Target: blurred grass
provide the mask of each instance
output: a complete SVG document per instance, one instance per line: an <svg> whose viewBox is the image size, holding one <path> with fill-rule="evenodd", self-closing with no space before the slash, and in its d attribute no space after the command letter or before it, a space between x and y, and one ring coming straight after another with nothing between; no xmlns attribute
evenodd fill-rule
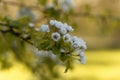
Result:
<svg viewBox="0 0 120 80"><path fill-rule="evenodd" d="M69 70L68 73L64 73L64 70L65 68L61 66L56 66L55 70L58 69L62 77L63 78L57 80L120 80L120 50L97 50L95 51L86 51L87 61L88 62L84 65L78 64L78 63L73 66L75 66L74 70ZM36 80L31 78L33 78L33 75L28 71L26 67L19 63L15 63L15 66L9 70L4 71L0 71L0 80Z"/></svg>

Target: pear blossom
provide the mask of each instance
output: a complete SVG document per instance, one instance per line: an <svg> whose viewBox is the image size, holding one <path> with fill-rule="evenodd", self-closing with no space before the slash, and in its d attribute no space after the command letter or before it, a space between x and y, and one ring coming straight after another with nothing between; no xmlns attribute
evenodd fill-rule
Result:
<svg viewBox="0 0 120 80"><path fill-rule="evenodd" d="M72 38L73 42L78 41L80 39L76 36L73 36Z"/></svg>
<svg viewBox="0 0 120 80"><path fill-rule="evenodd" d="M60 38L60 34L58 32L54 32L53 34L52 32L52 39L57 42Z"/></svg>
<svg viewBox="0 0 120 80"><path fill-rule="evenodd" d="M85 64L86 62L86 57L84 56L85 57L80 57L80 60L81 64Z"/></svg>
<svg viewBox="0 0 120 80"><path fill-rule="evenodd" d="M49 27L48 25L41 25L41 31L44 32L50 32Z"/></svg>
<svg viewBox="0 0 120 80"><path fill-rule="evenodd" d="M52 26L56 24L57 21L55 20L50 20L49 24L50 22L50 26L51 24Z"/></svg>
<svg viewBox="0 0 120 80"><path fill-rule="evenodd" d="M87 49L86 43L83 39L79 38L79 40L78 40L80 45L80 49Z"/></svg>
<svg viewBox="0 0 120 80"><path fill-rule="evenodd" d="M74 42L73 41L72 46L74 49L78 49L79 47L79 43L78 42Z"/></svg>
<svg viewBox="0 0 120 80"><path fill-rule="evenodd" d="M56 28L60 29L61 28L63 24L60 22L56 22L55 25Z"/></svg>
<svg viewBox="0 0 120 80"><path fill-rule="evenodd" d="M73 41L73 45L72 43L73 48L78 49L78 48L81 49L87 49L86 42L80 38L79 38L75 36L74 35L72 39ZM77 46L77 47L76 48L76 46Z"/></svg>
<svg viewBox="0 0 120 80"><path fill-rule="evenodd" d="M71 40L71 36L69 34L65 34L64 36L63 34L63 41L66 42L70 42Z"/></svg>
<svg viewBox="0 0 120 80"><path fill-rule="evenodd" d="M68 25L69 24L65 23L64 22L63 27L67 29Z"/></svg>
<svg viewBox="0 0 120 80"><path fill-rule="evenodd" d="M66 27L67 31L69 32L73 32L74 30L71 26L67 26L69 27Z"/></svg>
<svg viewBox="0 0 120 80"><path fill-rule="evenodd" d="M55 20L51 20L49 21L49 25L50 25L56 28L55 31L52 32L51 30L51 39L56 42L58 42L60 39L60 43L61 45L67 42L70 42L70 50L66 47L68 46L61 46L60 48L61 52L62 53L60 54L65 53L70 56L74 55L75 56L79 56L79 61L80 59L81 64L85 64L86 62L86 57L84 51L86 48L87 50L86 42L81 38L76 37L78 36L72 36L69 34L67 33L70 32L74 31L75 30L71 27L73 26L68 25L67 23L63 23L59 21ZM41 29L39 29L43 32L50 32L49 27L48 25L41 25ZM62 40L64 41L61 41ZM70 54L67 54L68 53Z"/></svg>
<svg viewBox="0 0 120 80"><path fill-rule="evenodd" d="M65 34L67 33L66 27L65 29L62 25L62 28L61 26L59 32L64 35Z"/></svg>
<svg viewBox="0 0 120 80"><path fill-rule="evenodd" d="M83 51L80 51L79 54L80 57L84 57L85 55Z"/></svg>

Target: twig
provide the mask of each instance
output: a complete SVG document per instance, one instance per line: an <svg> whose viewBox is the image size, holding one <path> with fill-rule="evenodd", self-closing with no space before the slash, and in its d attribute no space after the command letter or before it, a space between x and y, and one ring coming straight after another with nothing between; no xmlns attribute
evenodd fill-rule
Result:
<svg viewBox="0 0 120 80"><path fill-rule="evenodd" d="M16 36L17 37L18 37L24 41L34 46L36 46L30 41L28 40L32 37L29 36L25 38L21 36L21 33L19 32L14 31L12 27L7 24L1 23L0 21L0 25L9 27L9 29L7 30L0 30L0 32L4 33L8 33L9 32Z"/></svg>

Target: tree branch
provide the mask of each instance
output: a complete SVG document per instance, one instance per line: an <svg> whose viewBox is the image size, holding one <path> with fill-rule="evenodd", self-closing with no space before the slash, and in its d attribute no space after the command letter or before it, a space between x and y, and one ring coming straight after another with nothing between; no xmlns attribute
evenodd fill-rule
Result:
<svg viewBox="0 0 120 80"><path fill-rule="evenodd" d="M17 37L18 37L24 41L34 46L36 46L30 41L29 41L31 37L29 36L25 38L21 36L21 33L19 32L14 31L12 27L7 24L2 23L0 22L1 27L2 26L6 26L10 28L6 30L0 30L0 32L4 33L4 34L9 32L16 36Z"/></svg>

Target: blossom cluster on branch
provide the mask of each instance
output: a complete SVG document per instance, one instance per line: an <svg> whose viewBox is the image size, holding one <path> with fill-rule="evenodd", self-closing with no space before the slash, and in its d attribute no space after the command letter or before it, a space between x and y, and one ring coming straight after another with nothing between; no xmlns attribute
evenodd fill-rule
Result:
<svg viewBox="0 0 120 80"><path fill-rule="evenodd" d="M72 26L65 23L61 22L61 20L67 21L68 23L69 19L68 21L72 9L74 8L74 4L72 0L56 0L54 1L58 3L52 3L56 6L55 7L45 8L47 2L44 2L46 0L39 0L42 7L37 6L40 8L40 12L41 16L39 16L33 13L31 7L27 6L20 6L15 19L12 18L7 16L0 16L0 32L4 35L6 35L3 37L6 37L12 47L12 49L15 55L18 55L15 57L19 57L19 60L27 64L28 66L28 63L31 69L31 66L34 71L33 67L38 67L38 66L41 61L37 61L39 62L35 65L37 66L32 66L31 63L34 64L35 64L34 60L30 60L27 62L22 58L26 57L26 54L23 49L24 48L25 49L26 46L23 46L23 42L27 42L27 43L32 45L36 49L35 53L38 52L36 56L35 54L35 57L39 55L42 56L48 54L49 57L55 58L56 57L60 62L66 66L65 72L67 72L68 69L72 68L72 62L73 64L74 60L77 60L81 62L81 64L85 64L86 60L86 57L84 51L85 50L87 49L86 43L82 38L78 38L78 37L71 34L74 30ZM18 47L19 51L14 50ZM38 23L41 26L39 27L38 28ZM51 18L56 20L50 20ZM46 23L48 24L43 24L42 22ZM10 37L11 35L12 37L12 38ZM5 47L7 45L6 43ZM22 49L21 48L22 46L23 48ZM39 60L43 58L38 59ZM21 56L22 53L23 55ZM1 38L1 34L0 36ZM52 59L54 60L56 59ZM4 40L3 41L4 43ZM16 46L17 45L19 46ZM20 50L19 48L20 47ZM22 52L23 50L23 53Z"/></svg>
<svg viewBox="0 0 120 80"><path fill-rule="evenodd" d="M71 27L73 26L68 25L67 23L63 23L59 21L55 20L50 20L48 24L42 24L38 29L37 27L37 32L41 32L41 37L36 41L34 41L33 41L35 45L36 46L37 46L39 52L41 50L51 52L59 58L59 60L63 62L66 66L67 67L65 72L67 72L67 68L68 69L70 68L73 61L76 60L80 60L81 64L85 64L86 60L85 53L84 55L84 50L87 49L86 43L83 39L79 38L76 36L71 35L71 31L72 32L75 30ZM33 27L33 24L29 24L30 27ZM37 42L39 40L41 41Z"/></svg>

